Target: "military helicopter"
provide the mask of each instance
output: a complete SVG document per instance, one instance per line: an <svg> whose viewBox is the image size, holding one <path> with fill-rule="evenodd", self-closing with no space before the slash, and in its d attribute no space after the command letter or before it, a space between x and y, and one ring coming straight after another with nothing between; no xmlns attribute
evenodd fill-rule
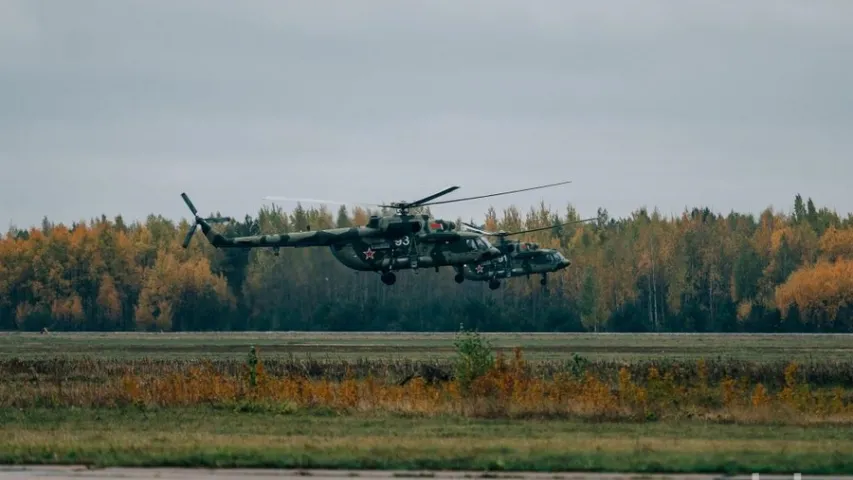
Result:
<svg viewBox="0 0 853 480"><path fill-rule="evenodd" d="M537 243L505 239L509 236L557 228L563 226L597 220L597 218L588 218L545 227L536 228L513 232L486 232L483 227L479 227L463 222L463 226L469 230L484 236L494 236L500 239L496 246L503 254L497 258L473 263L463 266L464 278L475 281L488 281L490 289L494 290L500 287L499 277L509 278L534 274L541 274L540 285L547 286L547 274L563 270L571 265L571 261L564 257L558 250L540 248Z"/></svg>
<svg viewBox="0 0 853 480"><path fill-rule="evenodd" d="M270 247L277 256L281 247L328 247L335 258L346 267L356 271L372 271L380 274L383 284L392 285L397 281L394 271L410 269L417 273L418 269L433 267L437 273L442 266L460 267L457 271L457 281L465 280L461 269L462 265L498 258L503 254L478 233L465 231L456 231L455 222L432 218L424 214L409 214L410 209L432 205L453 203L555 186L571 182L566 181L552 184L486 195L439 201L434 200L461 187L454 186L412 202L402 201L385 205L379 204L374 206L396 209L396 214L383 216L372 215L365 226L326 229L300 232L236 237L226 237L213 231L211 224L223 220L218 218L205 219L201 217L185 192L180 195L196 219L184 239L182 247L186 248L199 225L206 238L215 248L249 248ZM265 197L269 199L282 197Z"/></svg>

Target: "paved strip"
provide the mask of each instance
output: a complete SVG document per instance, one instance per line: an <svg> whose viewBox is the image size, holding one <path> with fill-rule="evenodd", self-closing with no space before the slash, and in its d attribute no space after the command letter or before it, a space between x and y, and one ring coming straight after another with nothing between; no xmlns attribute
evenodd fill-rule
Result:
<svg viewBox="0 0 853 480"><path fill-rule="evenodd" d="M255 478L260 479L274 478L285 480L333 480L358 478L375 479L424 478L449 479L463 478L470 479L484 478L495 479L566 480L590 479L599 480L659 479L674 480L710 480L723 479L728 480L741 479L745 480L846 479L853 480L853 476L772 475L768 474L731 476L707 474L674 474L670 475L580 472L552 473L526 472L437 471L394 471L346 470L222 469L188 468L115 468L93 469L83 466L0 466L0 480L29 479L39 478L57 480L103 479L107 478L126 479L191 480L211 478L219 480Z"/></svg>

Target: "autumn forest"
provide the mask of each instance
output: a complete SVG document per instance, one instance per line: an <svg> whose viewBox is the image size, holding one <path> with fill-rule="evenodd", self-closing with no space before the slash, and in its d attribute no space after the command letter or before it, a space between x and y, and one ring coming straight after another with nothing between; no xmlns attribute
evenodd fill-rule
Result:
<svg viewBox="0 0 853 480"><path fill-rule="evenodd" d="M452 269L401 272L395 285L386 287L375 273L357 273L342 266L323 248L283 249L278 257L268 249L217 251L198 232L186 251L180 244L190 224L152 215L143 223L126 224L122 218L101 218L70 225L54 224L45 218L40 228L12 229L0 238L0 330L118 331L277 330L390 331L453 331L462 324L484 331L834 332L853 332L853 214L844 218L797 195L790 214L767 209L758 216L734 213L723 215L698 207L672 219L640 208L627 218L615 219L599 208L597 221L521 236L545 247L559 248L574 263L565 271L549 276L547 289L540 286L538 277L510 279L494 292L483 282L454 283ZM292 211L266 207L241 221L219 226L231 236L365 224L369 211L342 208L338 211L298 206ZM570 204L564 211L551 211L543 205L525 210L487 211L485 225L488 230L533 228L580 218Z"/></svg>

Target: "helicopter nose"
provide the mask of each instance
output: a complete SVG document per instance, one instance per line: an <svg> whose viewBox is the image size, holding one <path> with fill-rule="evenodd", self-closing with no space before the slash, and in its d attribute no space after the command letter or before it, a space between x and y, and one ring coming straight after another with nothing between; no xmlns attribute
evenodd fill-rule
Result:
<svg viewBox="0 0 853 480"><path fill-rule="evenodd" d="M569 267L573 263L569 260L564 258L561 262L561 269L564 269Z"/></svg>

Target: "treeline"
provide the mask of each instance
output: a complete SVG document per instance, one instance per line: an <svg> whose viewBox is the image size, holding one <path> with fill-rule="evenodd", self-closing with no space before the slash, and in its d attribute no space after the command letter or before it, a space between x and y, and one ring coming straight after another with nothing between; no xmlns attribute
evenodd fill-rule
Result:
<svg viewBox="0 0 853 480"><path fill-rule="evenodd" d="M0 239L0 330L218 330L453 331L461 324L484 331L853 332L853 214L843 219L827 208L816 209L811 199L806 202L798 195L790 215L767 209L759 216L731 213L724 216L698 207L672 219L640 208L628 218L614 219L599 208L598 221L520 237L562 250L574 264L562 273L550 275L547 290L539 286L539 277L506 279L501 290L490 291L485 283L454 283L452 269L399 272L397 284L387 287L375 273L357 273L339 264L326 248L284 249L275 257L269 249L216 250L198 232L186 251L180 244L190 225L152 215L143 223L126 224L121 217L96 219L67 226L44 220L41 228L12 229ZM228 236L363 225L370 212L342 208L337 212L299 206L291 212L266 207L241 221L219 226ZM550 211L542 205L525 213L514 207L499 214L490 208L485 225L489 230L533 228L580 218L571 205L563 212Z"/></svg>

